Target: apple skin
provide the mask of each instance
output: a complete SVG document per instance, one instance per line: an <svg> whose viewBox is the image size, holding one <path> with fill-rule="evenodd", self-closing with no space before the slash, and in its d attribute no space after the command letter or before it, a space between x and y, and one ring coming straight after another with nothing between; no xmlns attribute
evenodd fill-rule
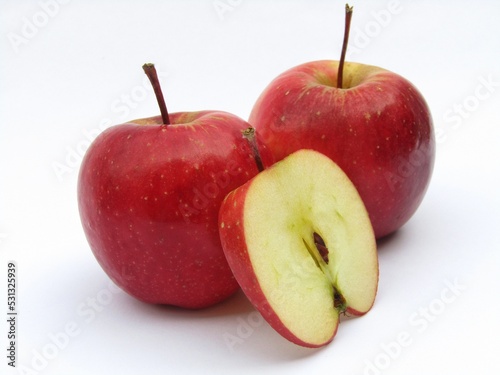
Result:
<svg viewBox="0 0 500 375"><path fill-rule="evenodd" d="M220 242L217 223L219 206L227 193L244 183L259 172L250 146L241 131L249 127L248 123L233 114L217 111L170 113L170 125L163 125L160 116L138 120L109 128L98 136L88 150L82 162L78 182L78 201L81 220L86 237L97 260L108 276L127 293L146 303L165 304L194 309L208 307L229 297L239 288L225 258ZM266 164L266 148L261 146L263 160Z"/></svg>
<svg viewBox="0 0 500 375"><path fill-rule="evenodd" d="M342 168L357 188L367 208L377 238L383 237L395 231L407 222L419 207L429 185L435 158L435 140L431 115L425 100L416 88L405 78L379 67L346 62L344 66L343 89L336 88L338 61L322 60L302 64L286 71L273 80L262 93L253 107L249 120L277 161L297 150L305 148L316 150L328 156Z"/></svg>

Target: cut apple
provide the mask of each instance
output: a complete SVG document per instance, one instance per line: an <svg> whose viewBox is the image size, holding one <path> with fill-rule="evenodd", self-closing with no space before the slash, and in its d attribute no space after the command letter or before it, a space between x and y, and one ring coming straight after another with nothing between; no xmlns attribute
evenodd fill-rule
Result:
<svg viewBox="0 0 500 375"><path fill-rule="evenodd" d="M340 314L364 315L372 306L376 295L378 282L378 262L375 237L366 209L355 187L346 175L332 160L320 153L312 150L299 150L259 174L245 184L228 194L221 206L219 213L219 232L224 252L235 277L245 294L270 325L285 338L296 344L308 347L318 347L328 344L336 334Z"/></svg>

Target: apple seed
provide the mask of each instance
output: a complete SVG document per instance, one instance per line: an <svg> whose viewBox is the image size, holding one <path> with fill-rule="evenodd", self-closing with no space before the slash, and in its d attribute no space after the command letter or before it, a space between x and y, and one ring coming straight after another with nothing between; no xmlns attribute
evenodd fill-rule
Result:
<svg viewBox="0 0 500 375"><path fill-rule="evenodd" d="M329 252L323 239L318 233L314 232L313 235L314 239L314 243L320 254L325 263L328 264L329 260L328 256Z"/></svg>

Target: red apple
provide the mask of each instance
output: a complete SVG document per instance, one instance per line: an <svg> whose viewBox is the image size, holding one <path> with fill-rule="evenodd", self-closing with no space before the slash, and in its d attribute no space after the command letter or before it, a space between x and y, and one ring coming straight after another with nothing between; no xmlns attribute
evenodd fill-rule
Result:
<svg viewBox="0 0 500 375"><path fill-rule="evenodd" d="M233 191L224 200L219 211L219 230L224 252L237 280L245 294L270 325L285 338L296 344L308 347L319 347L331 342L337 331L340 314L347 313L359 316L365 314L373 305L377 290L378 278L378 264L375 237L367 211L356 189L343 171L330 159L321 153L311 150L300 150L289 155Z"/></svg>
<svg viewBox="0 0 500 375"><path fill-rule="evenodd" d="M219 207L225 195L258 173L251 146L241 133L249 126L247 122L229 113L214 111L175 113L168 115L152 64L145 64L145 70L152 80L163 115L111 127L98 136L88 150L82 162L78 182L78 203L84 231L95 257L109 277L126 292L140 300L151 303L174 305L187 308L207 307L225 299L239 288L228 265L221 247L217 224Z"/></svg>
<svg viewBox="0 0 500 375"><path fill-rule="evenodd" d="M314 149L328 156L340 166L354 183L368 210L377 239L398 229L410 219L422 201L431 177L435 155L435 141L430 111L421 93L407 80L399 75L378 67L354 63L343 63L350 16L346 25L346 34L341 62L328 60L309 62L295 67L281 74L270 83L257 100L249 117L249 122L257 131L276 159L280 160L294 151L304 148Z"/></svg>

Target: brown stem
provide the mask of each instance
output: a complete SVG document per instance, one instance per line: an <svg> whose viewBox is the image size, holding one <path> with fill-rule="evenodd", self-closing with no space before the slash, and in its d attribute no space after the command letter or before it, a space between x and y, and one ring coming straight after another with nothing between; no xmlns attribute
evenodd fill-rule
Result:
<svg viewBox="0 0 500 375"><path fill-rule="evenodd" d="M143 64L143 69L149 79L151 83L160 109L162 120L164 125L169 125L170 121L168 112L163 95L160 85L158 77L154 64L150 63Z"/></svg>
<svg viewBox="0 0 500 375"><path fill-rule="evenodd" d="M257 144L255 136L255 130L253 127L249 127L242 132L244 138L248 140L252 149L254 156L255 161L257 165L259 172L262 172L264 169L263 163L261 157Z"/></svg>
<svg viewBox="0 0 500 375"><path fill-rule="evenodd" d="M349 37L350 27L352 17L353 7L346 4L345 9L345 24L344 37L341 55L338 68L337 83L337 88L342 88L343 82L343 72L345 57L347 49L348 41Z"/></svg>

